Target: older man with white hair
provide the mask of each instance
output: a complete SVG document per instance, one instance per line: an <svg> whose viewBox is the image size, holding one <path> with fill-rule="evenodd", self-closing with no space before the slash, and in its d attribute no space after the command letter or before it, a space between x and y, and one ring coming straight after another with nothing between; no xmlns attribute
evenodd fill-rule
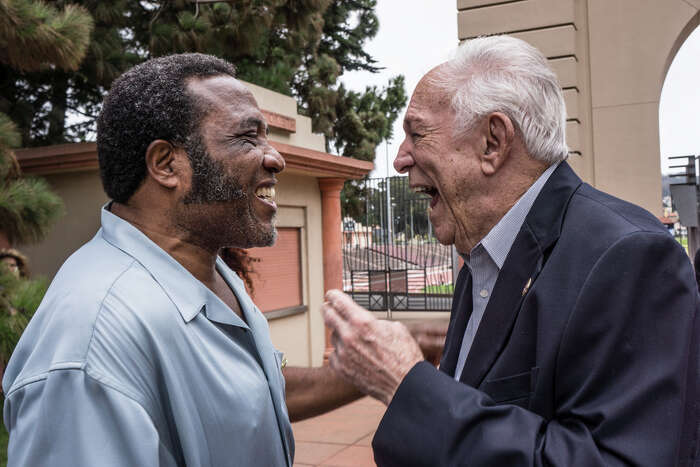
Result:
<svg viewBox="0 0 700 467"><path fill-rule="evenodd" d="M699 300L688 256L650 212L601 192L582 182L566 163L565 106L557 79L540 52L524 42L504 35L466 41L452 59L429 72L416 87L404 119L405 138L394 163L397 170L408 174L412 188L432 196L430 219L441 243L454 244L466 262L457 280L445 350L439 370L424 362L419 347L400 324L377 320L339 291L329 291L323 312L336 346L329 363L357 385L389 406L372 442L379 466L448 465L504 466L695 465L699 435Z"/></svg>

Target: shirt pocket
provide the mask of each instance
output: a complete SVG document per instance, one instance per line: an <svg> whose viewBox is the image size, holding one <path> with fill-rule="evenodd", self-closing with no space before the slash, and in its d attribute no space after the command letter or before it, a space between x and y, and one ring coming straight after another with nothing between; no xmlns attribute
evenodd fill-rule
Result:
<svg viewBox="0 0 700 467"><path fill-rule="evenodd" d="M539 368L534 366L531 370L513 375L498 378L485 381L480 389L487 394L498 404L513 404L523 407L527 407L536 383L537 375Z"/></svg>
<svg viewBox="0 0 700 467"><path fill-rule="evenodd" d="M284 353L273 348L273 354L275 358L276 364L276 368L277 368L281 386L284 395L286 388L286 383L282 371L282 367L284 360Z"/></svg>

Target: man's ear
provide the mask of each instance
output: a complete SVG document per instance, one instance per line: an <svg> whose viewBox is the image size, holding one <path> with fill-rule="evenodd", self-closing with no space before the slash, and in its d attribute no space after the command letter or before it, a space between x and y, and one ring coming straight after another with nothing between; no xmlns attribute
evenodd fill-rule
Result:
<svg viewBox="0 0 700 467"><path fill-rule="evenodd" d="M172 189L176 188L180 182L179 175L177 168L179 165L177 150L170 142L158 139L150 143L146 151L145 160L148 173L156 182L165 188Z"/></svg>
<svg viewBox="0 0 700 467"><path fill-rule="evenodd" d="M480 157L480 163L482 172L487 176L496 173L509 157L515 132L514 126L509 117L499 112L495 112L488 115L485 120L483 130L485 138L485 147Z"/></svg>

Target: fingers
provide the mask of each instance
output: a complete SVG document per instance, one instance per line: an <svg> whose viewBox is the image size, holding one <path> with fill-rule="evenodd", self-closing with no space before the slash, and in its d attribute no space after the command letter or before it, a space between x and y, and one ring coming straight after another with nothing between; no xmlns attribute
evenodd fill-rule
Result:
<svg viewBox="0 0 700 467"><path fill-rule="evenodd" d="M349 330L349 325L345 319L340 315L330 302L324 302L321 308L325 324L329 327L334 335L336 340L338 339L338 335L343 336L347 334Z"/></svg>
<svg viewBox="0 0 700 467"><path fill-rule="evenodd" d="M354 334L362 333L377 320L372 314L358 305L347 295L335 289L327 292L325 297L327 301L322 306L322 311L325 323L329 328L337 334L336 338L339 342L349 338Z"/></svg>
<svg viewBox="0 0 700 467"><path fill-rule="evenodd" d="M340 316L349 321L353 319L364 319L369 320L374 319L372 314L358 305L346 294L336 289L332 289L327 292L325 296L326 301L330 303Z"/></svg>
<svg viewBox="0 0 700 467"><path fill-rule="evenodd" d="M338 345L338 336L337 332L333 330L330 334L331 346L332 348L336 349Z"/></svg>
<svg viewBox="0 0 700 467"><path fill-rule="evenodd" d="M339 372L340 367L338 359L338 357L335 351L328 355L328 361L329 365L334 371Z"/></svg>

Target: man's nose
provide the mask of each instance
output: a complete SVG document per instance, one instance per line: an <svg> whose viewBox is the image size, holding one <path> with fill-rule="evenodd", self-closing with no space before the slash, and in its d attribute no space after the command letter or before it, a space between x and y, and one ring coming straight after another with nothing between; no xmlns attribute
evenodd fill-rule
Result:
<svg viewBox="0 0 700 467"><path fill-rule="evenodd" d="M414 160L411 151L411 145L406 138L400 146L397 154L395 158L393 163L395 170L399 173L404 173L408 171L414 164Z"/></svg>
<svg viewBox="0 0 700 467"><path fill-rule="evenodd" d="M281 154L271 146L268 146L268 149L265 154L263 160L263 167L267 170L274 173L278 173L284 170L286 165L285 161Z"/></svg>

